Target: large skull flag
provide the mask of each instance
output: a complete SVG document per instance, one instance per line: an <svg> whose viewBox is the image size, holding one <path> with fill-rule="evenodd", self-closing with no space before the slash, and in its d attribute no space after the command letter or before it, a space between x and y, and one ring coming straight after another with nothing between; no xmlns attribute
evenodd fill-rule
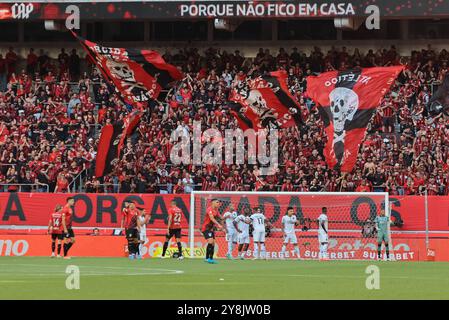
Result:
<svg viewBox="0 0 449 320"><path fill-rule="evenodd" d="M232 101L229 105L231 111L237 119L241 128L244 129L252 128L256 131L263 128L285 128L297 125L301 123L300 112L300 107L294 97L290 94L287 83L287 73L282 70L263 75L255 78L241 80L234 84L229 100Z"/></svg>
<svg viewBox="0 0 449 320"><path fill-rule="evenodd" d="M381 103L383 97L388 91L399 73L403 70L403 66L386 67L348 70L342 72L336 71L324 73L318 76L308 76L307 81L307 94L317 105L324 124L327 141L324 153L329 168L346 172L351 172L356 162L360 145L365 135L367 126L375 110Z"/></svg>
<svg viewBox="0 0 449 320"><path fill-rule="evenodd" d="M157 98L162 89L165 88L175 81L183 78L183 74L174 66L166 63L160 55L156 51L135 49L131 48L117 48L105 47L81 38L73 33L78 39L104 77L109 83L113 84L124 100L130 104L140 108L142 104Z"/></svg>

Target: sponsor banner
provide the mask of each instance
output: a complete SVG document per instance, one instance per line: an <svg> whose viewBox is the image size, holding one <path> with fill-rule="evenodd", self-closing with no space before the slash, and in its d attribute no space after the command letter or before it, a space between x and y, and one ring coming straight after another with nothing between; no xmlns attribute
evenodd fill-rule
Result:
<svg viewBox="0 0 449 320"><path fill-rule="evenodd" d="M366 16L367 7L375 4L378 8L382 17L427 17L447 15L449 11L449 2L441 0L430 0L417 4L407 0L349 0L343 0L336 2L332 0L321 0L307 1L301 0L277 1L245 1L241 0L199 1L144 1L138 2L133 0L123 1L111 1L99 0L94 2L87 0L79 0L75 3L65 3L61 0L50 3L46 3L42 0L27 2L0 3L0 19L32 20L45 19L62 19L71 13L70 5L76 4L80 10L82 20L112 20L123 19L127 20L142 19L182 19L215 18L225 17L230 18L281 18L304 17L304 18L346 16Z"/></svg>
<svg viewBox="0 0 449 320"><path fill-rule="evenodd" d="M122 216L123 202L126 200L134 201L137 207L143 207L151 217L148 226L151 228L161 228L166 229L166 224L168 220L168 210L170 206L170 201L174 199L183 213L181 223L183 228L187 228L190 206L190 196L186 195L136 194L55 194L33 193L0 193L0 225L12 225L47 226L50 216L57 204L65 204L67 197L72 196L75 200L73 222L73 227L108 227L115 228L120 227Z"/></svg>
<svg viewBox="0 0 449 320"><path fill-rule="evenodd" d="M0 193L0 226L10 225L25 226L46 226L57 204L65 204L67 197L73 196L75 200L73 223L74 227L108 227L115 228L120 226L122 208L125 199L134 200L138 207L143 207L151 215L148 227L166 229L167 215L171 200L174 199L183 213L182 226L187 229L190 212L190 195L183 194L67 194L25 193ZM288 206L293 206L298 218L318 218L322 206L327 206L329 212L330 230L349 229L360 230L365 220L374 217L380 208L383 196L326 196L294 195L276 194L256 195L250 193L246 195L220 196L223 201L219 210L223 214L231 201L239 212L244 208L258 206L262 208L270 222L277 228L281 228L281 220ZM402 227L392 227L393 232L423 232L426 226L424 197L418 196L390 196L392 221L403 221ZM441 196L428 196L429 228L431 232L449 232L449 197ZM200 227L208 204L208 198L197 196L195 207L196 217L195 226ZM331 223L339 220L344 223Z"/></svg>
<svg viewBox="0 0 449 320"><path fill-rule="evenodd" d="M122 236L83 236L76 237L76 242L70 252L71 256L77 257L127 257L126 239ZM0 256L51 256L50 235L0 235ZM370 242L363 243L356 239L339 239L335 242L330 241L329 252L330 259L344 259L349 260L354 259L373 260L377 259L375 244ZM426 248L424 239L402 238L393 240L393 251L392 255L396 261L423 261L428 260L428 252ZM289 246L284 256L281 251L282 238L266 238L267 255L269 259L276 259L283 258L288 259L295 258L293 248ZM449 261L449 239L431 239L430 243L431 247L432 257L435 261ZM144 244L141 252L144 257L149 258L160 256L165 238L158 236L150 236ZM309 239L299 238L302 259L317 259L318 255L317 245L315 237ZM195 239L194 258L204 258L206 241L199 237ZM227 251L227 244L224 237L217 237L216 257L224 258ZM187 238L183 238L182 243L184 250L183 254L187 257L191 256ZM175 242L171 242L168 251L170 255L177 250ZM247 253L247 258L253 258L253 247L252 240ZM232 254L237 255L236 248Z"/></svg>

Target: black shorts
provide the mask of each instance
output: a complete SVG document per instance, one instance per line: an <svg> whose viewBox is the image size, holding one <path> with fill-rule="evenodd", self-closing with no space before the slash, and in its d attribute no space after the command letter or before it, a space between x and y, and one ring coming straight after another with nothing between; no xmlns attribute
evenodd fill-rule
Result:
<svg viewBox="0 0 449 320"><path fill-rule="evenodd" d="M67 233L65 235L66 238L74 238L75 236L73 229L70 227L68 228L67 229Z"/></svg>
<svg viewBox="0 0 449 320"><path fill-rule="evenodd" d="M178 229L169 229L169 233L165 236L169 239L170 239L174 236L176 239L180 239L181 237L181 228L176 228Z"/></svg>
<svg viewBox="0 0 449 320"><path fill-rule="evenodd" d="M137 239L139 238L138 231L136 228L132 228L130 229L126 229L126 237L128 240Z"/></svg>
<svg viewBox="0 0 449 320"><path fill-rule="evenodd" d="M63 240L64 236L64 234L62 233L58 234L52 233L51 235L51 239L54 241L58 239L59 240Z"/></svg>
<svg viewBox="0 0 449 320"><path fill-rule="evenodd" d="M215 234L213 230L205 230L203 233L204 238L207 240L211 238L215 239Z"/></svg>

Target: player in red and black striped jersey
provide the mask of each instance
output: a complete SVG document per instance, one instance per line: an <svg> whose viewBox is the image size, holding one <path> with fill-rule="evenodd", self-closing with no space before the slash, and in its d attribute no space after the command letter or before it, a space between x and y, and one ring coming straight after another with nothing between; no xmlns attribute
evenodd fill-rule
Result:
<svg viewBox="0 0 449 320"><path fill-rule="evenodd" d="M56 239L58 243L57 246L57 257L60 258L61 245L63 238L63 233L62 216L61 209L62 211L62 207L61 205L57 205L54 212L52 213L51 213L48 226L48 232L51 236L51 247L52 251L51 258L55 257Z"/></svg>
<svg viewBox="0 0 449 320"><path fill-rule="evenodd" d="M123 203L122 216L120 229L123 230L126 224L128 224L129 210L130 201L126 200ZM126 234L126 229L125 231L125 236Z"/></svg>
<svg viewBox="0 0 449 320"><path fill-rule="evenodd" d="M171 200L171 206L168 212L168 224L166 237L166 241L164 242L162 255L161 258L164 258L170 240L173 236L176 239L179 253L178 259L181 260L183 259L182 251L181 238L181 228L182 216L183 214L181 209L177 205L175 200Z"/></svg>
<svg viewBox="0 0 449 320"><path fill-rule="evenodd" d="M207 208L205 217L203 225L201 230L204 236L208 243L206 249L206 262L214 264L217 262L213 259L215 248L215 229L223 230L223 228L217 220L220 216L218 209L220 204L220 200L216 198L212 199L210 207Z"/></svg>
<svg viewBox="0 0 449 320"><path fill-rule="evenodd" d="M129 258L132 259L139 257L139 234L141 223L140 219L138 219L140 212L136 207L134 203L130 201L127 212L125 228L126 232L126 237L128 242L128 246Z"/></svg>
<svg viewBox="0 0 449 320"><path fill-rule="evenodd" d="M65 236L65 240L63 248L64 248L63 253L64 251L64 259L70 259L69 255L68 257L68 252L75 242L75 235L73 231L72 226L73 208L75 201L73 197L70 197L66 199L66 204L61 211L62 217L62 223Z"/></svg>

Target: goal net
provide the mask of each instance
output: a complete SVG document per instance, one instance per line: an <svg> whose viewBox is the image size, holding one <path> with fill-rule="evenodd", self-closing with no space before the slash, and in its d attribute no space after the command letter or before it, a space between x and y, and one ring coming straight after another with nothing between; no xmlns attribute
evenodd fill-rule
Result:
<svg viewBox="0 0 449 320"><path fill-rule="evenodd" d="M323 207L327 208L329 242L328 249L328 256L330 260L345 259L353 259L372 260L377 259L377 235L374 220L382 208L389 217L388 193L353 193L273 192L238 192L202 191L191 193L191 208L189 226L189 242L192 256L203 257L201 253L206 245L206 241L201 233L201 229L207 210L213 198L221 199L218 211L222 217L233 205L238 214L242 214L246 210L253 212L254 207L259 207L272 226L266 228L266 258L271 259L290 259L295 257L293 245L288 244L286 250L282 251L284 236L282 222L282 218L286 213L288 207L293 207L299 225L294 227L302 259L318 259L319 255L318 230L317 220L321 213ZM216 245L215 257L221 258L226 257L228 250L228 243L225 231L215 231ZM250 243L246 258L253 258L253 242L250 228ZM237 257L237 248L233 248L232 256ZM391 237L388 245L392 248ZM225 220L219 222L224 226Z"/></svg>

